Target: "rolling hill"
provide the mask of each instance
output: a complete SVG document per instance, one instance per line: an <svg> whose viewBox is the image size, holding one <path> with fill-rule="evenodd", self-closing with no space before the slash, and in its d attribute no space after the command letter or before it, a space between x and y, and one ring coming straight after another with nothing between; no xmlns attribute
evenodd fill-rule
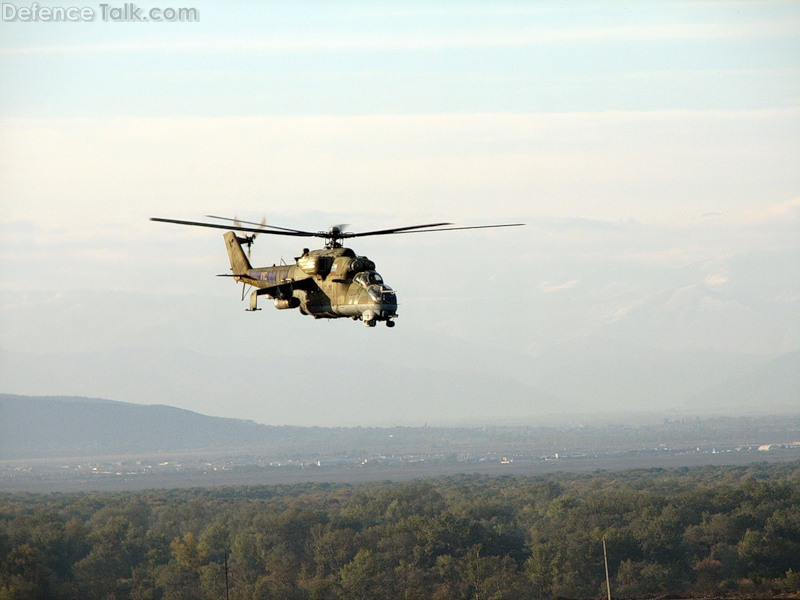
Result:
<svg viewBox="0 0 800 600"><path fill-rule="evenodd" d="M0 459L131 454L201 450L224 450L259 446L291 434L293 428L280 428L260 425L250 421L205 416L191 411L160 405L149 406L99 399L75 397L34 397L0 394Z"/></svg>

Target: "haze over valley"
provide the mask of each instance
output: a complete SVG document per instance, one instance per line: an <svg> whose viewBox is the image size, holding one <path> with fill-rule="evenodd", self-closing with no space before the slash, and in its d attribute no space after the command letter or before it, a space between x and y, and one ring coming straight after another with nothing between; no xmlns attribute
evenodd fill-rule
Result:
<svg viewBox="0 0 800 600"><path fill-rule="evenodd" d="M800 99L797 3L600 5L589 8L557 4L389 5L373 11L343 3L322 14L315 3L218 5L201 2L197 21L141 24L99 22L66 29L61 23L4 21L0 49L0 390L9 394L90 396L135 403L172 405L201 413L274 425L323 426L534 424L546 419L645 412L729 415L781 411L799 405L797 359L800 348ZM447 221L461 226L524 222L524 227L349 239L356 254L368 256L399 299L397 327L368 329L353 321L316 321L293 310L245 313L241 287L231 282L222 232L150 222L150 216L197 220L209 214L314 231L345 223L351 232ZM251 249L254 266L291 262L308 240L261 235Z"/></svg>
<svg viewBox="0 0 800 600"><path fill-rule="evenodd" d="M167 487L205 487L317 482L399 481L464 473L531 475L560 472L683 467L705 465L745 465L756 462L784 462L800 460L800 417L796 412L774 416L670 418L640 415L637 419L594 421L569 425L495 425L455 427L339 427L335 428L270 426L242 420L212 417L168 406L148 406L91 398L0 395L0 488L10 491L135 490Z"/></svg>
<svg viewBox="0 0 800 600"><path fill-rule="evenodd" d="M514 424L528 425L585 422L600 418L626 419L646 414L658 416L763 415L796 411L800 403L800 354L795 352L772 359L708 353L674 354L638 351L609 343L601 347L586 345L577 352L536 358L515 356L488 348L474 360L464 356L458 345L437 344L439 355L450 358L425 365L402 360L403 353L416 358L414 351L394 341L390 355L371 357L356 349L345 358L309 354L306 358L272 358L267 366L262 359L206 355L184 351L132 349L100 353L50 354L1 353L0 379L8 380L14 372L27 372L26 383L17 387L27 393L45 395L60 387L68 394L78 393L151 404L167 401L175 406L199 410L210 415L249 419L268 425L391 426Z"/></svg>

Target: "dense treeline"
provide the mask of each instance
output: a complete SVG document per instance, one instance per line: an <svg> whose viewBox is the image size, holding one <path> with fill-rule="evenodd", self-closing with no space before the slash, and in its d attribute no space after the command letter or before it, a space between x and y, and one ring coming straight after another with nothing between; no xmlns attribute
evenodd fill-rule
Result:
<svg viewBox="0 0 800 600"><path fill-rule="evenodd" d="M399 484L329 485L156 491L133 494L0 494L0 598L99 598L164 599L225 598L226 575L232 599L395 598L419 599L592 597L604 593L602 538L607 540L613 595L698 594L732 595L800 592L800 463L787 464L524 477L463 476Z"/></svg>

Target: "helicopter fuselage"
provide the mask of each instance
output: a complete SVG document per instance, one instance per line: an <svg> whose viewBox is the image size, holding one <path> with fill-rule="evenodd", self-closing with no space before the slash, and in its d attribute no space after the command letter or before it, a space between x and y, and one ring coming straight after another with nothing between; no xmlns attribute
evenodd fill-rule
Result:
<svg viewBox="0 0 800 600"><path fill-rule="evenodd" d="M255 288L250 295L250 310L257 310L258 295L273 299L276 309L299 309L301 313L318 318L349 318L363 321L366 326L373 326L379 321L385 321L388 327L394 325L393 319L397 317L397 298L395 293L375 270L375 264L366 257L357 255L352 249L339 246L314 250L305 249L301 255L295 258L295 264L284 264L267 267L251 267L241 247L243 241L230 231L225 236L234 279Z"/></svg>

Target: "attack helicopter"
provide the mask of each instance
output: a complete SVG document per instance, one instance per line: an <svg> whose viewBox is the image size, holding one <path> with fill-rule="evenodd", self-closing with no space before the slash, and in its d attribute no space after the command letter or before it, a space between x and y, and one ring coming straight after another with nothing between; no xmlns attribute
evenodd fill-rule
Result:
<svg viewBox="0 0 800 600"><path fill-rule="evenodd" d="M303 314L319 319L349 318L362 321L365 326L373 327L381 320L389 327L394 327L398 303L395 291L386 284L373 261L342 245L343 240L359 237L522 226L522 223L455 227L446 222L407 226L360 232L346 231L346 225L331 226L327 231L308 231L270 225L226 217L206 215L206 218L227 223L216 223L152 217L150 221L229 230L223 235L230 263L231 273L223 275L243 284L242 301L249 287L253 288L250 294L248 311L258 311L258 297L265 296L274 301L275 308L281 310L297 308ZM295 263L253 268L250 262L250 250L257 235L273 235L323 238L324 248L311 250L304 248L300 256L294 258Z"/></svg>

